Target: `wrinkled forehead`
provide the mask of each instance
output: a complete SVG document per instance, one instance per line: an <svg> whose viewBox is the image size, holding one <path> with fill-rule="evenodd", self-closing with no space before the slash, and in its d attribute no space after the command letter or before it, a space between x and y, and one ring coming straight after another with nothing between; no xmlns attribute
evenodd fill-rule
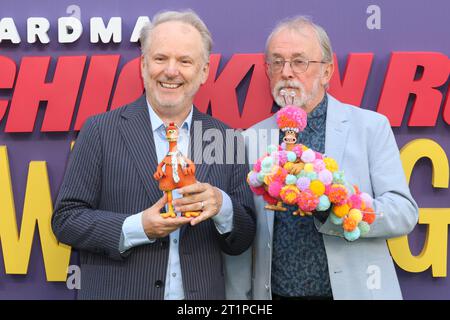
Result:
<svg viewBox="0 0 450 320"><path fill-rule="evenodd" d="M281 29L274 34L268 43L266 55L269 57L274 57L293 58L297 57L313 59L319 59L323 56L317 35L313 28L309 26L304 26L304 27L295 29L286 27Z"/></svg>

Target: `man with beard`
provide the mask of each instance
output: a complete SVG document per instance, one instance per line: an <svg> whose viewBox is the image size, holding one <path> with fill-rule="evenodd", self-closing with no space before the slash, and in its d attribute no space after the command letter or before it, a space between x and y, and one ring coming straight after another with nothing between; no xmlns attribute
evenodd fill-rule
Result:
<svg viewBox="0 0 450 320"><path fill-rule="evenodd" d="M362 238L350 243L333 226L329 219L329 213L322 216L293 216L292 211L274 212L266 209L262 197L254 196L257 213L257 234L253 249L253 299L402 299L401 293L393 262L385 239L404 235L413 230L418 218L418 208L410 193L403 171L396 142L387 118L379 114L340 102L326 92L327 87L334 70L331 45L325 30L304 17L296 17L279 23L268 38L265 53L270 86L274 100L281 107L291 103L307 112L307 127L300 133L298 142L335 159L349 182L358 185L361 191L368 193L374 198L374 209L379 214L366 238ZM251 127L245 134L249 136L268 137L269 134L259 136L258 131L277 129L275 115ZM236 261L233 267L240 270L241 284L249 286L250 262L246 264L243 257L252 258L248 251L244 256ZM250 144L259 146L258 155L266 152L266 145L254 140ZM279 135L266 144L279 144L283 137L282 132L276 131ZM243 271L247 264L247 276Z"/></svg>
<svg viewBox="0 0 450 320"><path fill-rule="evenodd" d="M53 230L58 239L80 251L82 286L77 298L86 299L225 299L225 287L222 254L237 255L249 248L255 235L255 219L251 192L245 182L249 164L205 164L206 160L196 166L196 177L199 182L179 189L173 204L177 212L202 211L198 217L162 218L160 212L167 202L153 177L156 167L166 155L169 147L164 128L172 122L179 127L178 150L187 156L189 148L202 151L208 144L203 141L203 132L217 130L224 138L227 127L222 123L198 111L193 105L194 95L207 78L212 40L207 27L194 12L163 12L154 17L151 24L143 28L141 35L141 71L146 93L136 101L121 108L88 119L80 133L72 153L55 207L52 223ZM194 126L202 131L194 133Z"/></svg>

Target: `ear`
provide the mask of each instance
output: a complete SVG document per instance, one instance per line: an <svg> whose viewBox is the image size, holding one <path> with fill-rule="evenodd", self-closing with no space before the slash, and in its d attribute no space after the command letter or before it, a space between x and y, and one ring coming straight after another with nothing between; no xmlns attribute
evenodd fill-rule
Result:
<svg viewBox="0 0 450 320"><path fill-rule="evenodd" d="M334 70L334 63L328 63L323 71L322 78L321 80L323 86L329 83L333 74Z"/></svg>
<svg viewBox="0 0 450 320"><path fill-rule="evenodd" d="M201 84L203 84L207 81L209 74L210 65L209 61L202 67L201 74L202 72Z"/></svg>
<svg viewBox="0 0 450 320"><path fill-rule="evenodd" d="M146 62L145 57L144 55L141 55L140 60L141 70L141 74L143 74L146 66Z"/></svg>
<svg viewBox="0 0 450 320"><path fill-rule="evenodd" d="M270 73L270 68L268 63L263 64L265 65L265 72L266 76L270 79L271 74Z"/></svg>

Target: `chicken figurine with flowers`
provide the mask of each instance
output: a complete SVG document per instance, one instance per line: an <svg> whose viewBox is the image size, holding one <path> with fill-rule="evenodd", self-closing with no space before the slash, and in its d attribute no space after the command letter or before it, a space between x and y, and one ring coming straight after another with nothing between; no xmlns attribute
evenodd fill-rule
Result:
<svg viewBox="0 0 450 320"><path fill-rule="evenodd" d="M360 191L357 186L349 184L345 179L344 172L340 171L337 162L332 158L313 150L302 144L298 143L298 135L307 125L307 113L302 109L292 105L287 105L279 110L277 114L277 123L284 136L281 145L269 145L266 153L255 163L252 171L248 174L247 181L255 194L261 196L267 202L266 209L277 211L287 211L283 204L296 207L293 214L301 216L312 215L316 212L330 210L329 218L332 223L341 226L345 239L353 241L367 234L376 217L373 207L373 198L368 194Z"/></svg>

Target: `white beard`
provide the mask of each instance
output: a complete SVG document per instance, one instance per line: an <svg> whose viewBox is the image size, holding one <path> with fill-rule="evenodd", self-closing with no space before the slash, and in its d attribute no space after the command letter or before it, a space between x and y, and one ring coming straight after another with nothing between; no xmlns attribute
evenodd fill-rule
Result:
<svg viewBox="0 0 450 320"><path fill-rule="evenodd" d="M307 95L304 85L298 81L292 80L282 80L277 83L272 91L272 95L275 101L279 106L283 107L287 105L294 105L305 109L308 105L317 95L319 91L320 87L320 79L318 76L314 81L313 86L311 92ZM280 95L280 90L287 87L294 88L300 90L300 96L291 97L287 91L285 96Z"/></svg>

